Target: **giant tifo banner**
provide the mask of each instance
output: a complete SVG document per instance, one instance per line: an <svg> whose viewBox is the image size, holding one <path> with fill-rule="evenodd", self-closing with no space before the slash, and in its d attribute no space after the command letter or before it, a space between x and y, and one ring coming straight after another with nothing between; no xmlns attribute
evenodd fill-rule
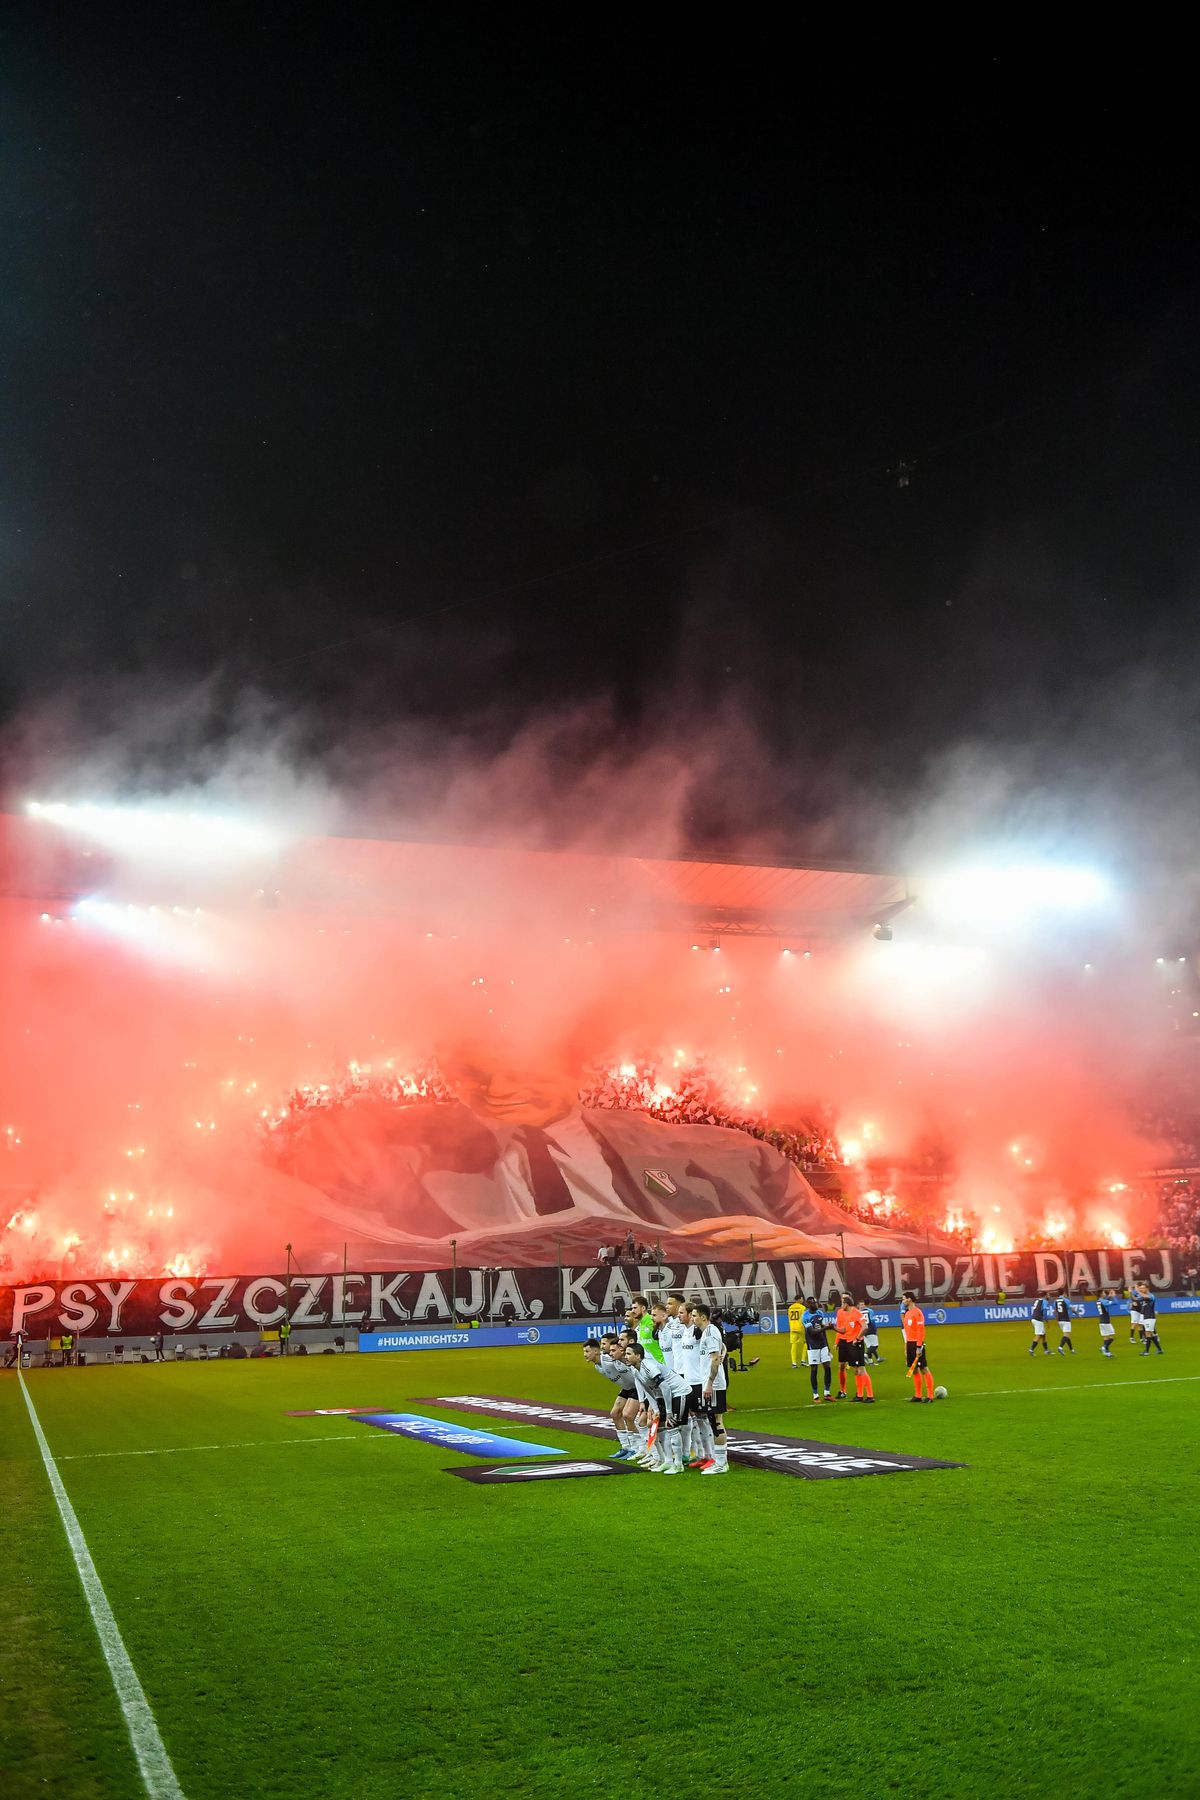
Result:
<svg viewBox="0 0 1200 1800"><path fill-rule="evenodd" d="M447 1055L444 1070L459 1099L392 1106L365 1098L351 1105L323 1106L319 1094L269 1135L272 1169L258 1171L254 1217L272 1244L292 1241L300 1267L333 1271L341 1267L343 1243L358 1269L436 1268L454 1239L463 1264L537 1267L560 1261L581 1265L595 1259L599 1245L622 1245L628 1235L671 1260L686 1262L700 1256L884 1256L923 1250L924 1234L859 1221L822 1193L776 1147L747 1132L714 1124L666 1121L636 1109L580 1106L574 1082L540 1070L503 1073ZM935 1231L930 1247L943 1248Z"/></svg>
<svg viewBox="0 0 1200 1800"><path fill-rule="evenodd" d="M1002 1296L1011 1301L1065 1287L1075 1294L1147 1280L1158 1294L1183 1285L1184 1269L1170 1250L1104 1248L991 1255L940 1255L746 1262L679 1262L651 1267L611 1266L449 1268L432 1271L353 1272L151 1279L79 1278L0 1288L0 1337L21 1329L33 1337L55 1335L62 1327L84 1336L256 1332L289 1318L294 1329L451 1325L478 1319L500 1322L612 1320L638 1291L703 1290L719 1304L738 1306L760 1293L767 1309L772 1288L784 1304L798 1296L827 1300L844 1289L885 1306L911 1287L931 1304L967 1305Z"/></svg>

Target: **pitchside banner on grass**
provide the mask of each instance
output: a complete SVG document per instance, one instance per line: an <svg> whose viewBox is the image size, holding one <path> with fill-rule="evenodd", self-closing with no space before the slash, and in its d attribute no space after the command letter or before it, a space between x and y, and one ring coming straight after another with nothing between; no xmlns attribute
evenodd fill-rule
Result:
<svg viewBox="0 0 1200 1800"><path fill-rule="evenodd" d="M492 1433L424 1416L405 1413L383 1412L360 1416L359 1422L377 1427L390 1433L415 1439L476 1456L499 1456L515 1458L541 1456L559 1457L564 1453L559 1449L503 1437Z"/></svg>
<svg viewBox="0 0 1200 1800"><path fill-rule="evenodd" d="M607 1460L603 1461L571 1461L524 1469L503 1465L471 1465L449 1468L444 1471L467 1481L483 1485L525 1483L536 1481L599 1477L640 1473L640 1469L628 1463Z"/></svg>
<svg viewBox="0 0 1200 1800"><path fill-rule="evenodd" d="M727 1432L730 1460L812 1480L847 1478L888 1473L965 1467L957 1463L810 1440L738 1431ZM591 1408L549 1406L503 1396L457 1395L422 1399L417 1402L500 1418L518 1418L613 1439L610 1415Z"/></svg>
<svg viewBox="0 0 1200 1800"><path fill-rule="evenodd" d="M34 1339L68 1329L83 1337L257 1333L289 1317L295 1332L437 1326L465 1330L472 1318L536 1328L556 1321L611 1321L640 1289L702 1289L719 1304L738 1305L773 1287L785 1303L799 1295L827 1300L846 1289L881 1306L898 1299L904 1288L916 1288L928 1304L978 1304L1001 1293L1013 1301L1068 1285L1072 1292L1126 1287L1143 1277L1162 1295L1181 1284L1185 1261L1168 1250L1090 1250L992 1255L942 1255L664 1264L655 1266L498 1268L419 1271L308 1273L285 1278L272 1274L152 1279L83 1277L0 1288L0 1337L19 1329Z"/></svg>

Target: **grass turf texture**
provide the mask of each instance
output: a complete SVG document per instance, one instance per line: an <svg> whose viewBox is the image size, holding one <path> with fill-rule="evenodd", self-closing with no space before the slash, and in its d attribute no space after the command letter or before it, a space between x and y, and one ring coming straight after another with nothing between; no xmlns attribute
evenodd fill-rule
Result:
<svg viewBox="0 0 1200 1800"><path fill-rule="evenodd" d="M188 1800L250 1795L330 1800L395 1800L395 1796L614 1795L678 1785L799 1792L843 1778L864 1796L914 1788L924 1796L1194 1794L1200 1785L1195 1648L1200 1319L1165 1318L1166 1358L1140 1361L1119 1334L1115 1364L1101 1362L1094 1329L1076 1327L1077 1356L1029 1359L1024 1326L957 1327L931 1333L931 1364L950 1401L910 1408L898 1332L885 1332L876 1408L809 1406L807 1372L789 1369L786 1339L765 1340L760 1368L734 1380L732 1426L930 1454L970 1468L819 1483L739 1468L724 1480L648 1477L481 1489L441 1473L456 1454L337 1418L289 1419L288 1408L404 1403L419 1393L489 1392L600 1407L612 1397L576 1346L34 1372L24 1377ZM0 1791L10 1800L54 1790L75 1800L129 1800L139 1779L14 1374L0 1375L0 1425L7 1579L0 1604ZM476 1419L468 1422L589 1456L608 1447L578 1434Z"/></svg>

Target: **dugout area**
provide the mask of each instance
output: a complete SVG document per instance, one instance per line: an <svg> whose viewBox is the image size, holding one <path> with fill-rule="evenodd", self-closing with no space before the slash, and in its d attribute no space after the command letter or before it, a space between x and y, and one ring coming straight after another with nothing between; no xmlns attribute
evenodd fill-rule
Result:
<svg viewBox="0 0 1200 1800"><path fill-rule="evenodd" d="M809 1405L806 1373L790 1371L784 1339L733 1385L731 1427L921 1455L969 1467L815 1483L743 1466L725 1480L572 1480L489 1487L448 1477L455 1450L386 1433L320 1408L387 1407L481 1425L415 1396L479 1393L595 1408L610 1398L575 1346L259 1362L33 1371L23 1377L183 1791L192 1800L250 1794L330 1800L507 1793L608 1795L694 1784L801 1793L845 1776L860 1794L887 1792L919 1771L923 1796L1195 1792L1200 1754L1194 1695L1200 1320L1177 1316L1164 1324L1165 1358L1141 1361L1119 1333L1112 1366L1083 1330L1076 1358L1029 1359L1025 1326L991 1325L931 1333L930 1361L951 1399L934 1407L909 1407L897 1332L885 1334L876 1408ZM8 1572L0 1605L0 1789L9 1800L55 1791L74 1800L122 1800L143 1790L15 1373L0 1381L0 1459ZM607 1449L598 1439L511 1419L488 1428L578 1457Z"/></svg>

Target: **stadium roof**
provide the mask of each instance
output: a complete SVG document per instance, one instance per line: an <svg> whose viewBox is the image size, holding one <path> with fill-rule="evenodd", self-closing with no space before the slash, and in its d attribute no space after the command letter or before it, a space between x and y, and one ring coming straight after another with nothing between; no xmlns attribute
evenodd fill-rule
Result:
<svg viewBox="0 0 1200 1800"><path fill-rule="evenodd" d="M581 933L591 927L777 937L800 948L807 939L847 935L886 920L911 902L903 877L852 866L675 859L354 838L300 839L245 868L233 893L230 870L221 870L221 885L230 904L266 901L288 911L361 913L409 919L463 917L486 903L528 913L546 910L578 920ZM0 895L47 904L69 903L86 895L110 892L184 903L211 884L210 871L190 863L185 874L160 864L154 877L46 821L0 814Z"/></svg>

